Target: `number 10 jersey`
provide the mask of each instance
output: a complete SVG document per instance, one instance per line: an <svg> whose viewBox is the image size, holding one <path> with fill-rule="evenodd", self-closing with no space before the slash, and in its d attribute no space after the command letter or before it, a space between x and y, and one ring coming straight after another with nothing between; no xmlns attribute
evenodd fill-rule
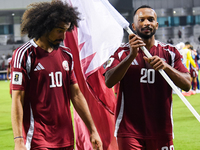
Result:
<svg viewBox="0 0 200 150"><path fill-rule="evenodd" d="M20 90L25 91L23 119L23 135L25 139L25 143L27 147L32 148L48 147L53 148L66 147L74 144L74 140L72 123L70 109L70 85L76 83L76 80L74 76L72 54L71 56L70 50L64 47L60 47L56 50L54 50L50 53L49 53L38 46L36 44L32 39L16 50L15 51L12 61L12 90Z"/></svg>

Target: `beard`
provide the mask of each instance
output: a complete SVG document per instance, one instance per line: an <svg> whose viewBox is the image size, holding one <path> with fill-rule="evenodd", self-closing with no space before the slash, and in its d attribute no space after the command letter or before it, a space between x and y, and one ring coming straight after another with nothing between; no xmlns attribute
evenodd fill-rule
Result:
<svg viewBox="0 0 200 150"><path fill-rule="evenodd" d="M149 39L154 35L155 35L156 31L155 29L151 29L150 28L151 32L150 34L143 34L143 33L139 31L139 29L136 29L137 36L138 34L141 38L146 40ZM140 29L142 30L144 30L144 28Z"/></svg>
<svg viewBox="0 0 200 150"><path fill-rule="evenodd" d="M50 42L49 43L50 47L56 50L59 48L60 44L54 44Z"/></svg>
<svg viewBox="0 0 200 150"><path fill-rule="evenodd" d="M61 43L55 44L53 42L49 41L49 43L50 47L56 50L59 48L60 44ZM54 41L64 41L61 39L57 40Z"/></svg>

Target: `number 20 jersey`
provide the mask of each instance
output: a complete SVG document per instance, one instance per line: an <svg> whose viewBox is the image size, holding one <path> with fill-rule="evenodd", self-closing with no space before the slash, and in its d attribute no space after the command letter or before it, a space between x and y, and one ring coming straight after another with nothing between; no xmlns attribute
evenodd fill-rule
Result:
<svg viewBox="0 0 200 150"><path fill-rule="evenodd" d="M48 147L52 148L56 148L69 146L74 144L72 123L71 119L70 108L70 84L75 84L76 80L74 76L73 67L73 63L72 56L69 49L61 47L49 53L42 49L32 40L30 40L16 50L13 56L12 63L12 89L25 91L24 105L23 132L25 140L26 146L30 148Z"/></svg>
<svg viewBox="0 0 200 150"><path fill-rule="evenodd" d="M120 83L117 100L115 135L115 136L122 137L131 137L143 139L172 139L173 135L172 128L172 89L158 71L155 71L143 58L145 55L140 48L138 54L127 71ZM154 45L149 51L152 56L156 55L163 59L167 63L176 69L182 72L189 72L184 66L181 61L182 57L176 48L171 45L165 45L156 40ZM110 69L116 66L130 53L130 49L128 43L127 43L116 51L104 65L105 72Z"/></svg>

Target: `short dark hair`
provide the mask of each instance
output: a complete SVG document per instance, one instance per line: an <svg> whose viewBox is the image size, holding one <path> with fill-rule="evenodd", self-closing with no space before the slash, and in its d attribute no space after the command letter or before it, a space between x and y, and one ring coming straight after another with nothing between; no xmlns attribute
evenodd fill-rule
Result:
<svg viewBox="0 0 200 150"><path fill-rule="evenodd" d="M187 41L186 43L185 41L185 45L190 45L190 42Z"/></svg>
<svg viewBox="0 0 200 150"><path fill-rule="evenodd" d="M143 5L141 6L135 10L133 15L134 17L136 13L139 9L144 8L148 8L153 9L151 6L147 5Z"/></svg>
<svg viewBox="0 0 200 150"><path fill-rule="evenodd" d="M65 24L72 23L71 24L68 30L69 31L73 30L74 26L78 27L78 20L80 20L79 16L78 18L79 12L75 9L78 9L70 6L66 3L64 3L60 1L53 1L51 2L47 2L33 3L29 5L27 10L25 12L22 17L21 29L21 33L24 34L28 34L29 39L30 38L35 38L36 40L46 33L48 33L60 23L62 22L67 23Z"/></svg>

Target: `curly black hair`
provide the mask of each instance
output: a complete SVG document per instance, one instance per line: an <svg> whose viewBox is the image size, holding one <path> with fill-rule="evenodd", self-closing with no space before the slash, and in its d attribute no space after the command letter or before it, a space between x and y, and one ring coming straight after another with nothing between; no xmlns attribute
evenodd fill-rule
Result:
<svg viewBox="0 0 200 150"><path fill-rule="evenodd" d="M71 24L68 30L69 31L73 30L74 26L78 27L78 21L80 20L79 16L79 12L76 9L78 8L74 8L70 6L66 3L64 3L60 1L53 1L51 2L47 2L33 3L29 5L27 10L24 13L22 17L21 30L21 34L28 34L29 39L30 38L34 38L37 40L43 35L50 32L53 28L54 28L61 22L67 23L65 24L71 23Z"/></svg>

